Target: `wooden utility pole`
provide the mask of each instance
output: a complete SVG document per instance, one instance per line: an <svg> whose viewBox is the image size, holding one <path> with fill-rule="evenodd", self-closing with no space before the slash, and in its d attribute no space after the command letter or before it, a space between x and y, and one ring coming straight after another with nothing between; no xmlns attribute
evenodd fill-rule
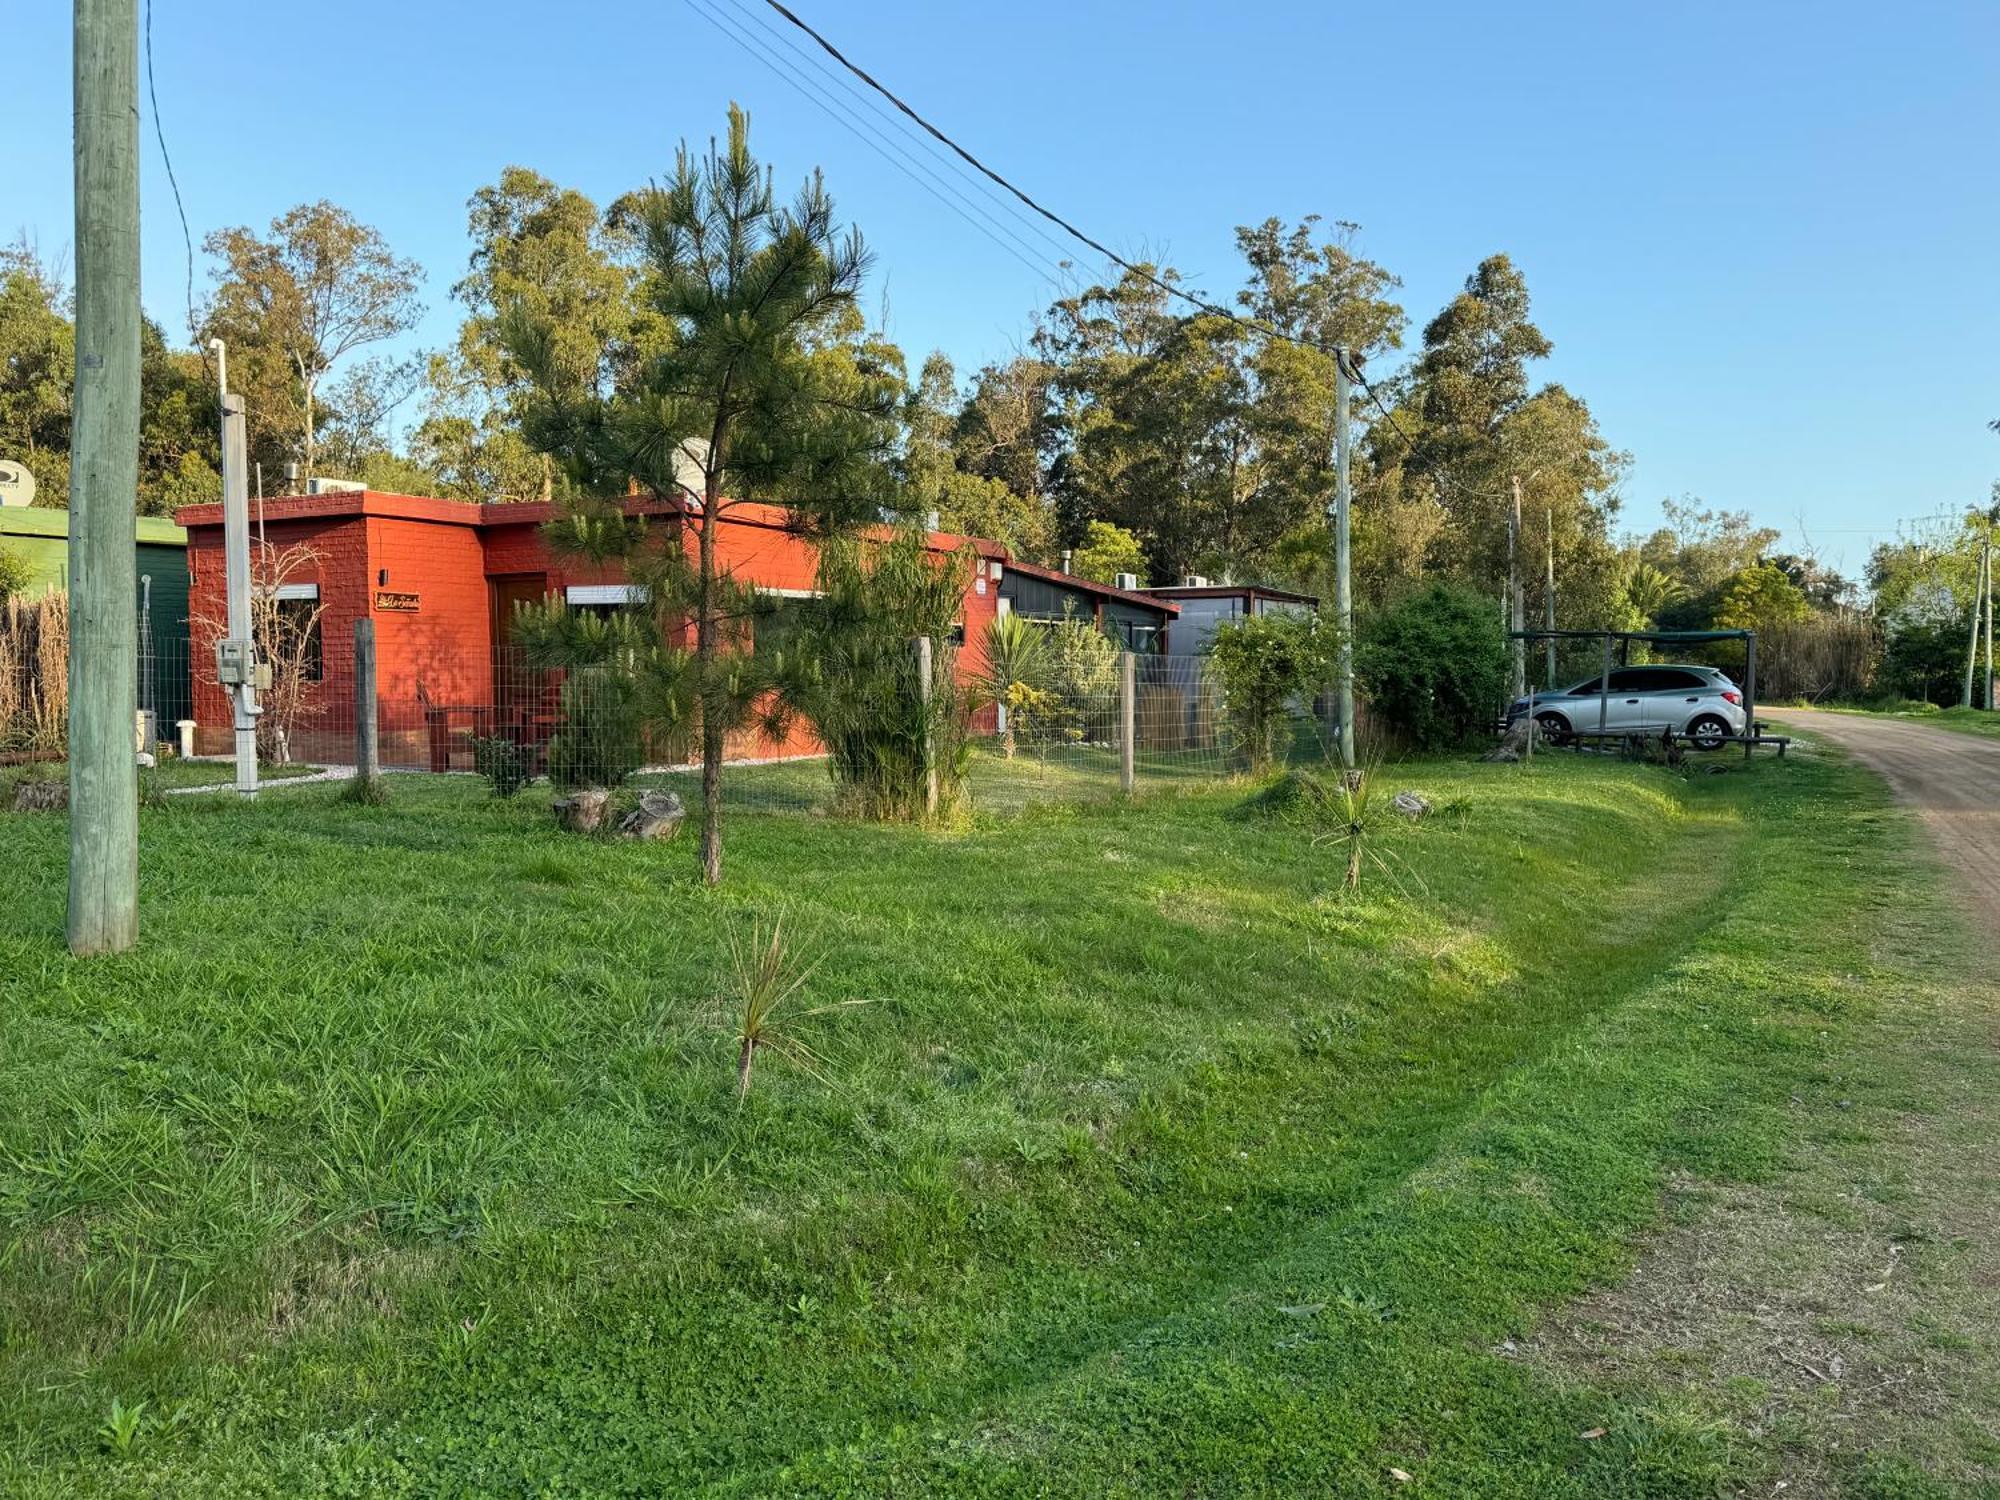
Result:
<svg viewBox="0 0 2000 1500"><path fill-rule="evenodd" d="M1995 682L1993 652L1993 544L1992 527L1990 522L1982 549L1982 571L1984 578L1984 626L1985 640L1984 673L1986 680L1986 708L1990 712L1995 709Z"/></svg>
<svg viewBox="0 0 2000 1500"><path fill-rule="evenodd" d="M68 733L70 816L68 944L75 955L121 951L137 937L137 868L135 522L140 392L139 214L136 0L75 0L74 15L76 310L68 565L71 630Z"/></svg>
<svg viewBox="0 0 2000 1500"><path fill-rule="evenodd" d="M1519 562L1519 548L1522 518L1522 497L1520 476L1516 473L1512 478L1512 505L1508 526L1508 614L1512 667L1512 696L1518 698L1526 693L1526 647L1521 632L1525 629L1524 606L1524 589Z"/></svg>
<svg viewBox="0 0 2000 1500"><path fill-rule="evenodd" d="M1971 708L1974 704L1974 678L1978 665L1983 611L1990 587L1990 537L1982 546L1980 562L1976 571L1975 591L1972 603L1968 650L1961 691L1960 708Z"/></svg>
<svg viewBox="0 0 2000 1500"><path fill-rule="evenodd" d="M1343 768L1352 771L1356 764L1355 708L1350 560L1351 474L1351 402L1350 351L1343 345L1333 349L1335 361L1335 496L1330 510L1334 528L1336 625L1339 631L1337 685L1339 717L1339 751Z"/></svg>

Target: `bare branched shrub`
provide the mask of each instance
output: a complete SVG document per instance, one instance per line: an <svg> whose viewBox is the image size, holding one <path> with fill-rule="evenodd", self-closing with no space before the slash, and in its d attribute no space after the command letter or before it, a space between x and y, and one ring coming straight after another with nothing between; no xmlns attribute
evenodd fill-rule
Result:
<svg viewBox="0 0 2000 1500"><path fill-rule="evenodd" d="M289 764L296 732L324 712L321 623L324 599L287 599L279 597L286 584L305 582L304 574L317 575L323 555L307 544L298 544L285 548L260 547L252 553L251 624L257 657L271 666L272 685L259 693L258 756L271 764ZM214 643L227 637L227 613L220 617L202 613L191 620L196 670L206 684L215 685Z"/></svg>

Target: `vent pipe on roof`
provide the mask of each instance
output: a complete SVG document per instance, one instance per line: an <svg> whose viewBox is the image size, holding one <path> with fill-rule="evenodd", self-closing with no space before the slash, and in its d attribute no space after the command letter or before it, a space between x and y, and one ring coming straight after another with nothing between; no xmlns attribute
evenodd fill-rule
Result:
<svg viewBox="0 0 2000 1500"><path fill-rule="evenodd" d="M1073 553L1071 549L1064 548L1061 553L1061 571L1067 574L1071 572Z"/></svg>
<svg viewBox="0 0 2000 1500"><path fill-rule="evenodd" d="M935 533L940 530L940 513L934 509L926 512L925 524L928 532Z"/></svg>
<svg viewBox="0 0 2000 1500"><path fill-rule="evenodd" d="M706 488L706 470L710 444L704 439L688 438L681 441L676 447L673 460L673 480L675 485L694 496L705 498Z"/></svg>

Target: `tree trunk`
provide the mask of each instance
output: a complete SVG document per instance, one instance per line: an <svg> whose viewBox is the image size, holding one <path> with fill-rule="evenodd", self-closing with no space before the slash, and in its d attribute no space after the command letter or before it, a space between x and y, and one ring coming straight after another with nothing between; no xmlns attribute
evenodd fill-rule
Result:
<svg viewBox="0 0 2000 1500"><path fill-rule="evenodd" d="M700 843L700 857L706 882L713 887L722 879L722 820L721 793L723 746L720 675L717 666L717 630L715 591L715 532L721 506L720 473L712 466L706 478L702 528L699 543L696 660L700 684L701 708L703 819Z"/></svg>
<svg viewBox="0 0 2000 1500"><path fill-rule="evenodd" d="M309 374L303 360L297 360L302 383L304 418L301 483L309 488L315 456L314 415L315 378Z"/></svg>

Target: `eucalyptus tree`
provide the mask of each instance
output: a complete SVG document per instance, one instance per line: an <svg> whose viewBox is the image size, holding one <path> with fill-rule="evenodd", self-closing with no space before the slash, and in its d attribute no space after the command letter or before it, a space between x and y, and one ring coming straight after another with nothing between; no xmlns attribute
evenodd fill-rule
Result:
<svg viewBox="0 0 2000 1500"><path fill-rule="evenodd" d="M267 452L284 452L286 427L298 434L298 454L308 475L313 468L322 420L318 399L321 383L350 353L397 337L414 327L423 310L416 293L424 275L415 261L395 257L381 233L334 204L324 200L295 207L273 219L265 236L243 226L214 231L203 245L219 262L201 338L221 337L228 344L233 385L247 393L253 438L262 438ZM412 370L392 360L370 366L376 385L391 387L412 383Z"/></svg>
<svg viewBox="0 0 2000 1500"><path fill-rule="evenodd" d="M504 306L549 328L558 360L594 359L604 350L614 366L630 366L647 342L647 320L634 301L633 235L621 202L606 214L585 195L521 166L510 166L468 201L467 229L472 245L466 273L451 290L467 311L456 341L429 361L425 417L412 435L413 449L438 475L441 491L465 499L554 499L559 477L551 457L532 448L521 429L519 408L528 394L526 374L509 355L499 328Z"/></svg>

